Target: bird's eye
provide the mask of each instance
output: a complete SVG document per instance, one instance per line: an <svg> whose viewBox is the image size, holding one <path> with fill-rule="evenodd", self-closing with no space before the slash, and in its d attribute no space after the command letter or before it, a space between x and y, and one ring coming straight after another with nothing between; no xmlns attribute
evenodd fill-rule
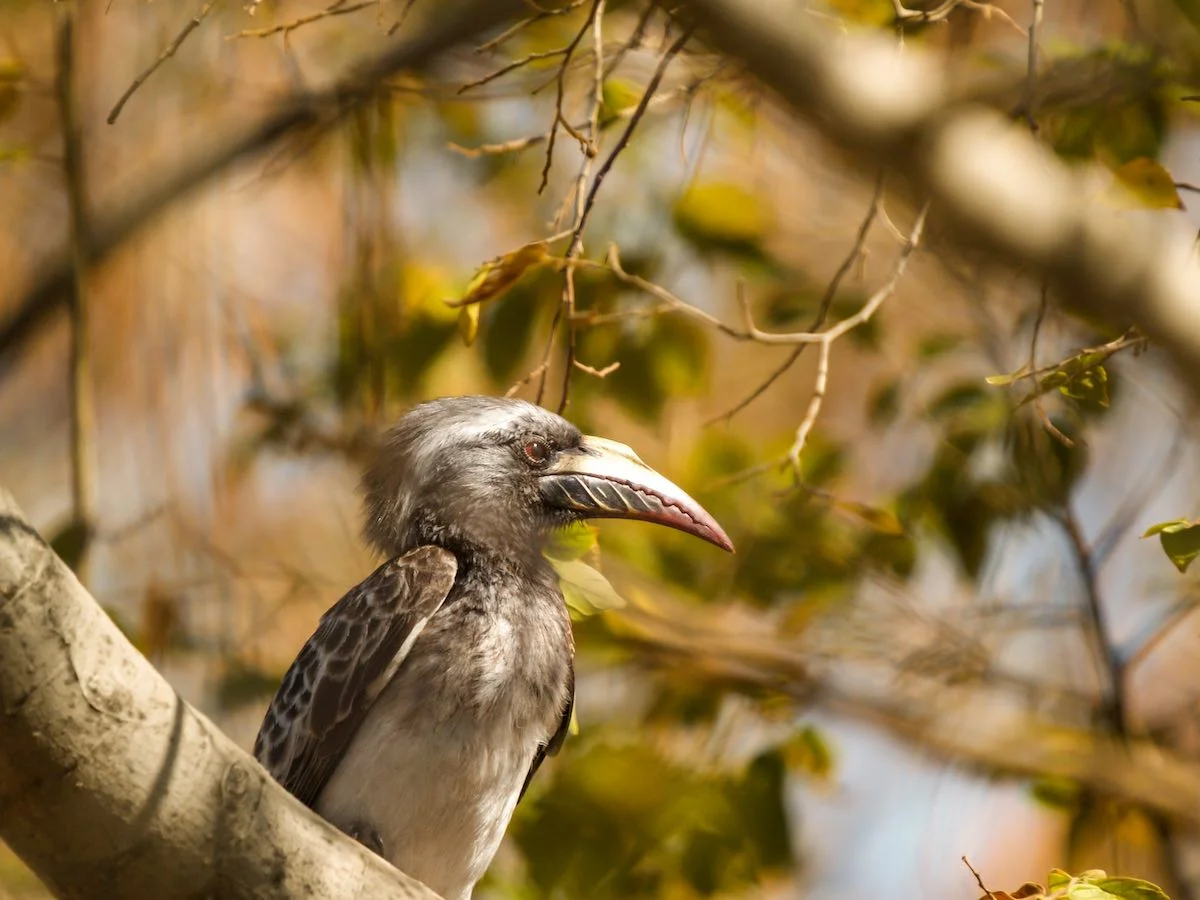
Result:
<svg viewBox="0 0 1200 900"><path fill-rule="evenodd" d="M546 465L549 461L551 454L551 449L545 441L538 439L532 439L525 442L522 449L526 460L532 465L538 467Z"/></svg>

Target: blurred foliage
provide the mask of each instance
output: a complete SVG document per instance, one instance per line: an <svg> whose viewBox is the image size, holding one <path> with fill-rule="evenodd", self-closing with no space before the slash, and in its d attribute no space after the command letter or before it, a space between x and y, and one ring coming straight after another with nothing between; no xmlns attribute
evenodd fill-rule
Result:
<svg viewBox="0 0 1200 900"><path fill-rule="evenodd" d="M751 884L771 872L786 872L791 866L790 829L781 803L785 766L780 753L770 751L756 758L739 773L703 773L671 761L641 742L616 743L590 739L585 732L555 771L553 790L534 791L509 830L523 853L531 882L544 895L602 898L647 897L709 897Z"/></svg>
<svg viewBox="0 0 1200 900"><path fill-rule="evenodd" d="M738 278L757 326L770 331L806 330L822 311L830 324L858 312L885 271L875 248L863 253L823 310L830 278L854 233L822 235L819 249L791 247L797 220L826 219L821 194L775 190L779 154L790 168L820 167L741 73L701 56L666 78L680 97L648 113L600 193L586 238L586 266L574 270L575 320L563 312L563 239L546 240L571 228L580 141L559 129L546 191L539 190L553 108L555 58L535 61L474 92L457 93L462 83L524 56L564 48L579 32L590 4L557 3L497 48L447 61L446 70L405 76L346 115L325 153L345 185L343 247L327 332L316 335L315 374L295 361L282 327L263 342L278 350L291 393L277 398L256 384L246 400L262 426L231 449L224 476L270 451L359 453L358 433L447 385L501 394L513 387L553 408L571 330L575 360L606 375L571 371L568 416L585 430L632 430L660 442L664 468L726 526L739 552L729 558L675 531L643 525L564 529L546 547L576 624L581 668L630 674L646 692L645 704L607 721L581 706L579 732L534 782L510 830L521 860L489 875L489 886L511 898L734 896L804 870L784 804L790 781L834 782L836 746L776 684L679 667L659 669L623 636L617 616L667 594L689 612L736 606L773 623L782 638L801 641L818 620L847 613L870 582L905 590L929 560L949 558L959 586L979 587L998 534L1015 522L1063 518L1092 467L1091 439L1113 416L1145 340L1078 317L1050 302L1040 358L1025 366L1035 325L1005 307L990 323L937 313L960 298L939 295L875 317L839 342L830 378L839 417L817 421L795 471L783 464L811 389L811 353L739 418L693 429L698 417L730 409L749 389L740 367L763 379L789 348L737 345L698 317L663 310L599 263L608 241L619 241L624 271L670 289L734 329L743 322L731 283ZM1175 49L1196 37L1116 29L1084 47L1043 34L1036 112L1041 136L1064 159L1109 170L1112 203L1173 215L1183 204L1162 152L1185 116L1196 61ZM208 649L190 634L185 592L153 584L135 594L134 611L111 609L125 632L156 661ZM1004 78L1004 109L1015 114L1026 89L1023 34L1009 58L955 29L964 21L1006 25L972 6L955 11L951 29L908 22L903 34ZM604 74L598 111L602 159L643 93L666 23L656 14L623 62ZM672 751L682 736L710 735L735 689L777 730L746 764ZM278 671L225 644L209 675L217 708L230 713L262 704L278 684ZM1154 886L1089 871L1075 878L1056 871L1047 887L993 896L1158 899ZM0 55L0 128L36 103L25 62ZM1181 573L1200 555L1200 520L1181 518L1148 529ZM443 197L421 165L473 190L470 208L422 208L419 218L439 240L401 223L395 210ZM896 6L891 0L831 0L827 16L896 34ZM1087 808L1080 785L1048 774L1030 784L1035 799L1078 818ZM564 118L574 128L586 118L592 60L580 55L567 73ZM336 36L320 53L350 52L375 11L318 25ZM52 538L59 555L76 566L92 532L71 523ZM609 0L610 40L638 29L640 5ZM0 133L0 164L34 151ZM1200 2L1175 0L1176 18L1200 25ZM284 21L293 4L282 2L259 11ZM489 149L450 158L447 143ZM527 138L528 148L504 153L494 148ZM907 459L891 472L891 449Z"/></svg>

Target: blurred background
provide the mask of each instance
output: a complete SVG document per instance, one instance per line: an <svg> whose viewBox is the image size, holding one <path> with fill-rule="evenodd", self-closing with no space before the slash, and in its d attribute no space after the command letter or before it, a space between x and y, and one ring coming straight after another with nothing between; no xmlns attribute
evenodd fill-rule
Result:
<svg viewBox="0 0 1200 900"><path fill-rule="evenodd" d="M1048 869L1105 869L1154 880L1175 898L1200 897L1200 637L1187 540L1140 539L1154 524L1197 516L1200 496L1195 407L1163 357L1129 323L1083 321L1033 282L969 251L947 249L936 208L916 233L921 202L896 175L863 178L729 61L692 39L672 54L683 28L660 8L625 0L542 3L419 74L392 77L323 132L298 131L179 200L71 289L83 300L27 329L12 326L40 266L72 243L71 193L82 198L77 231L96 209L117 209L215 140L430 23L435 0L187 0L78 3L69 54L55 47L66 4L2 0L0 33L0 481L176 689L248 749L280 677L322 612L375 565L361 540L357 473L371 434L415 402L445 393L516 393L564 412L583 429L625 442L705 504L737 544L734 557L662 528L607 522L583 557L612 587L567 585L579 644L578 731L531 786L479 898L667 897L969 898L981 893L963 855L993 890L1046 880ZM833 0L795 8L837 29L873 28L936 54L956 88L998 106L1090 176L1117 216L1160 216L1197 231L1199 7L1193 0L964 0L903 6L892 0ZM819 348L747 341L743 303L763 331L799 332L843 321L874 299L882 305L830 345L823 393ZM0 896L45 896L17 859L0 846ZM575 246L583 198L631 123ZM79 131L80 166L64 150L64 122ZM566 300L564 257L581 257Z"/></svg>

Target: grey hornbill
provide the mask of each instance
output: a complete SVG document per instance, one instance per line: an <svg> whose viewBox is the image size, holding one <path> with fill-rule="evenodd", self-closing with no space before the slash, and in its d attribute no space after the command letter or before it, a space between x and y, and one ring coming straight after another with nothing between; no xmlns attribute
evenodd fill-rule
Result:
<svg viewBox="0 0 1200 900"><path fill-rule="evenodd" d="M367 539L389 560L332 606L292 664L260 727L254 753L276 779L302 802L450 900L466 900L492 860L515 807L546 755L557 752L568 729L574 696L573 643L569 619L554 571L540 552L550 531L585 518L612 517L643 520L677 528L731 551L733 545L715 520L682 490L649 468L625 445L585 435L558 415L522 401L471 396L439 399L414 407L385 435L363 477Z"/></svg>

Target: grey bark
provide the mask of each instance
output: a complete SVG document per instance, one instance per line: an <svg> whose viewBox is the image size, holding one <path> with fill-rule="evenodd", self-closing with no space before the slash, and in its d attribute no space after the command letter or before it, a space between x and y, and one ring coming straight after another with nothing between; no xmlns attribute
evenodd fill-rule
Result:
<svg viewBox="0 0 1200 900"><path fill-rule="evenodd" d="M287 794L258 763L180 697L123 635L19 511L11 495L0 486L0 835L59 897L116 900L195 898L434 898L438 896L349 839Z"/></svg>

